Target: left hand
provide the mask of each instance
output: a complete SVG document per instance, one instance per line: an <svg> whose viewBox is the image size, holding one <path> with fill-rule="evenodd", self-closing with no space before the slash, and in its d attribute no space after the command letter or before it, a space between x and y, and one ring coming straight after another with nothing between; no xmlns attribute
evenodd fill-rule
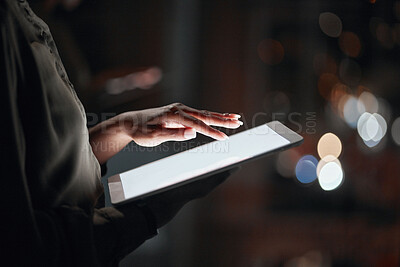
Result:
<svg viewBox="0 0 400 267"><path fill-rule="evenodd" d="M101 164L105 162L110 158L121 150L132 140L139 145L148 147L155 146L167 141L182 141L191 139L196 137L196 133L198 132L218 140L224 140L228 138L224 133L213 128L210 126L216 126L234 129L240 127L243 123L239 121L240 115L236 114L212 112L204 110L198 110L179 103L176 103L162 107L123 113L99 124L89 130L91 147L96 157Z"/></svg>
<svg viewBox="0 0 400 267"><path fill-rule="evenodd" d="M167 106L139 111L127 112L118 116L118 120L122 121L126 135L130 136L134 142L142 146L150 147L155 146L167 141L182 141L195 138L197 132L218 140L224 140L228 138L224 133L213 128L210 126L216 126L228 128L237 128L243 124L238 119L241 115L224 113L224 114L191 108L179 103L175 103Z"/></svg>

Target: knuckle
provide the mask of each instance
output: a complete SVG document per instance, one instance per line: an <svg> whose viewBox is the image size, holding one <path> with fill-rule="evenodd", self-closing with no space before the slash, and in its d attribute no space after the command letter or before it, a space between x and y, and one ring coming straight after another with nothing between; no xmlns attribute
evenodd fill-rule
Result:
<svg viewBox="0 0 400 267"><path fill-rule="evenodd" d="M149 133L149 134L151 138L153 138L157 137L158 134L156 130L154 130Z"/></svg>
<svg viewBox="0 0 400 267"><path fill-rule="evenodd" d="M201 113L206 116L211 116L211 112L210 112L207 110L202 110Z"/></svg>
<svg viewBox="0 0 400 267"><path fill-rule="evenodd" d="M183 104L179 103L174 103L170 105L169 106L168 108L170 112L175 114L179 112L183 107Z"/></svg>

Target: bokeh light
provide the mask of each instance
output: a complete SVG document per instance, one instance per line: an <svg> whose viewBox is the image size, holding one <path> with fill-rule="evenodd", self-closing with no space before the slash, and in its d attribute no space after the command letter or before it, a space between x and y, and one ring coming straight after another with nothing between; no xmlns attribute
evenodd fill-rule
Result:
<svg viewBox="0 0 400 267"><path fill-rule="evenodd" d="M289 113L291 106L289 97L283 92L281 91L274 91L267 93L264 99L263 104L264 110L268 112L269 113L285 113L285 114Z"/></svg>
<svg viewBox="0 0 400 267"><path fill-rule="evenodd" d="M365 111L360 117L357 124L357 129L360 136L368 147L373 147L377 145L385 135L387 130L387 124L384 118L380 115L376 113L372 114Z"/></svg>
<svg viewBox="0 0 400 267"><path fill-rule="evenodd" d="M296 150L291 149L293 150L287 150L280 153L278 155L276 163L276 168L278 173L282 176L288 178L294 177L295 173L295 168L298 160L300 156Z"/></svg>
<svg viewBox="0 0 400 267"><path fill-rule="evenodd" d="M344 105L344 101L342 101L341 105L342 105L340 109L339 106L339 102L340 104L341 100L345 100L348 95L348 93L350 90L350 88L342 83L338 82L333 88L330 95L330 102L332 107L336 109L342 113Z"/></svg>
<svg viewBox="0 0 400 267"><path fill-rule="evenodd" d="M327 155L329 156L326 156L319 161L317 165L317 176L319 176L322 169L326 164L330 162L334 162L340 166L341 166L341 164L338 158L332 155Z"/></svg>
<svg viewBox="0 0 400 267"><path fill-rule="evenodd" d="M129 90L132 90L137 88L142 89L150 89L162 79L162 72L160 68L156 67L152 67L145 70L137 72L132 73L128 75L121 77L110 79L106 82L105 91L109 94L113 95L117 95Z"/></svg>
<svg viewBox="0 0 400 267"><path fill-rule="evenodd" d="M330 73L324 73L319 77L318 84L318 90L321 96L328 100L330 99L332 89L339 81L338 77L334 74Z"/></svg>
<svg viewBox="0 0 400 267"><path fill-rule="evenodd" d="M391 133L393 140L397 145L400 145L400 117L399 117L395 119L392 124Z"/></svg>
<svg viewBox="0 0 400 267"><path fill-rule="evenodd" d="M361 93L358 99L359 99L358 106L359 104L359 111L365 110L366 112L373 113L377 113L378 111L379 104L377 99L376 98L372 93L365 91Z"/></svg>
<svg viewBox="0 0 400 267"><path fill-rule="evenodd" d="M376 28L376 37L382 46L383 47L387 49L392 49L394 45L394 43L392 31L390 27L387 23L383 22L380 22Z"/></svg>
<svg viewBox="0 0 400 267"><path fill-rule="evenodd" d="M339 40L339 46L343 53L351 57L357 57L360 55L361 49L361 43L359 38L355 33L351 32L344 32L340 35Z"/></svg>
<svg viewBox="0 0 400 267"><path fill-rule="evenodd" d="M333 13L329 12L325 12L320 14L319 19L319 24L322 31L327 35L334 38L339 37L342 31L342 22L340 18L336 15Z"/></svg>
<svg viewBox="0 0 400 267"><path fill-rule="evenodd" d="M348 96L342 101L344 101L343 110L343 117L346 123L352 128L356 128L359 117L365 112L365 108L362 102L358 101L357 97L352 96Z"/></svg>
<svg viewBox="0 0 400 267"><path fill-rule="evenodd" d="M335 189L339 187L342 183L344 175L342 168L336 161L330 161L323 165L319 173L318 178L319 183L322 189L326 191L330 191Z"/></svg>
<svg viewBox="0 0 400 267"><path fill-rule="evenodd" d="M278 64L283 60L284 56L284 48L280 42L276 40L270 39L264 39L259 43L257 48L258 54L261 60L265 63L270 65L274 65Z"/></svg>
<svg viewBox="0 0 400 267"><path fill-rule="evenodd" d="M384 99L382 98L378 98L378 113L384 117L386 121L391 121L392 116L392 112L390 104Z"/></svg>
<svg viewBox="0 0 400 267"><path fill-rule="evenodd" d="M330 156L337 158L339 157L342 151L342 144L340 140L335 134L331 133L326 133L320 138L318 142L317 149L319 155L321 159Z"/></svg>
<svg viewBox="0 0 400 267"><path fill-rule="evenodd" d="M381 18L377 17L372 17L371 19L370 17L369 26L370 32L373 37L377 38L376 34L378 26L383 22L385 21Z"/></svg>
<svg viewBox="0 0 400 267"><path fill-rule="evenodd" d="M316 172L318 161L314 156L310 155L306 155L301 158L300 159L297 164L295 169L296 177L301 183L306 184L310 183L316 180L317 176L317 172Z"/></svg>

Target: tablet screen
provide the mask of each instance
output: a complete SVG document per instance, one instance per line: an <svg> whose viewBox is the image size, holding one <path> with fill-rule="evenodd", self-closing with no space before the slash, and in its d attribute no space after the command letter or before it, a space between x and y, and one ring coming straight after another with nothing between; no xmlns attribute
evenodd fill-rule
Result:
<svg viewBox="0 0 400 267"><path fill-rule="evenodd" d="M290 144L290 141L280 135L266 125L262 125L233 135L227 140L221 141L214 141L204 145L170 156L142 166L120 174L121 182L125 199L129 199L149 193L214 171L259 155L272 151Z"/></svg>

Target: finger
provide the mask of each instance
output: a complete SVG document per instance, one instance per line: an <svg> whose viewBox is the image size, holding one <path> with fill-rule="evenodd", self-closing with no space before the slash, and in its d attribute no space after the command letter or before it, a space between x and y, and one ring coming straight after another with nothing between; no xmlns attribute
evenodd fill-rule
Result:
<svg viewBox="0 0 400 267"><path fill-rule="evenodd" d="M209 112L213 115L214 115L226 118L237 119L241 118L241 115L240 114L230 113L225 113Z"/></svg>
<svg viewBox="0 0 400 267"><path fill-rule="evenodd" d="M222 118L237 120L238 119L242 116L241 115L232 113L223 113L213 112L205 110L198 110L190 107L184 106L181 108L186 112L191 114L192 115L210 115Z"/></svg>
<svg viewBox="0 0 400 267"><path fill-rule="evenodd" d="M194 129L190 128L166 128L160 127L160 128L156 130L153 134L153 138L160 142L160 143L168 141L183 141L192 139L196 138L196 132Z"/></svg>
<svg viewBox="0 0 400 267"><path fill-rule="evenodd" d="M181 124L180 124L173 122L167 122L169 121L165 122L162 123L162 127L167 128L187 128Z"/></svg>
<svg viewBox="0 0 400 267"><path fill-rule="evenodd" d="M240 121L236 119L226 118L215 115L206 111L200 113L196 113L186 112L188 113L194 117L204 122L209 125L223 127L228 128L235 129L244 124Z"/></svg>
<svg viewBox="0 0 400 267"><path fill-rule="evenodd" d="M185 126L185 127L189 127L205 135L213 138L219 140L224 140L228 139L228 136L222 132L215 129L211 127L202 121L181 111L180 111L173 114L169 115L169 119L177 123L179 123Z"/></svg>

